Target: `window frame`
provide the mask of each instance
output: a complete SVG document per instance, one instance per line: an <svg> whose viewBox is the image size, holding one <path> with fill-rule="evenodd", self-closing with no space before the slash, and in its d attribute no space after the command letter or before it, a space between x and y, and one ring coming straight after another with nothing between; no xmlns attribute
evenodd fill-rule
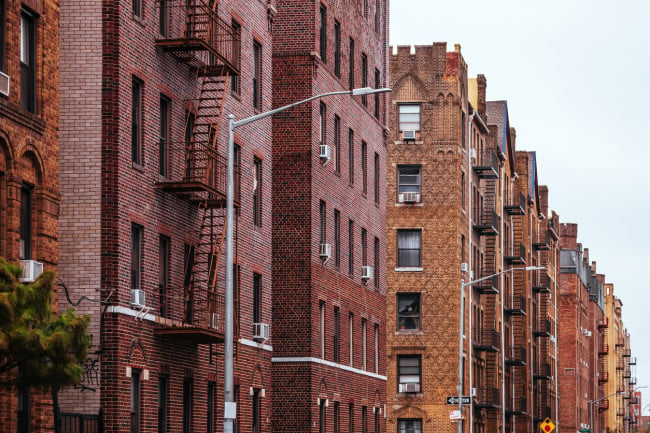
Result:
<svg viewBox="0 0 650 433"><path fill-rule="evenodd" d="M367 319L362 317L361 321L362 343L362 370L367 371L367 348L368 344L367 337Z"/></svg>
<svg viewBox="0 0 650 433"><path fill-rule="evenodd" d="M418 164L401 164L397 166L397 182L398 180L397 191L398 195L403 193L410 192L414 192L420 194L422 193L422 165ZM403 182L403 177L407 176L417 176L417 183L407 183ZM413 173L403 172L404 171L413 170L417 169L417 173ZM403 189L413 189L413 191L407 191Z"/></svg>
<svg viewBox="0 0 650 433"><path fill-rule="evenodd" d="M169 289L170 275L170 269L169 265L170 261L171 241L170 237L160 234L159 237L159 312L162 317L166 317L168 313L166 309L167 305L167 301L166 297Z"/></svg>
<svg viewBox="0 0 650 433"><path fill-rule="evenodd" d="M398 390L401 384L417 383L419 385L419 389L418 393L422 392L422 356L419 354L401 354L397 356L397 361L396 365L397 369L397 378L398 392L403 392ZM406 361L407 360L417 360L417 366L409 365L402 365L402 361ZM417 376L417 381L402 379L407 376ZM413 368L417 367L417 375L408 370L409 368ZM408 371L403 371L403 369L407 369L407 370Z"/></svg>
<svg viewBox="0 0 650 433"><path fill-rule="evenodd" d="M241 92L241 78L239 74L232 74L230 86L231 86L231 94L238 96L240 96ZM241 51L241 25L238 21L233 18L231 21L231 25L233 32L238 38L240 42L239 45L233 42L233 46L235 50ZM241 59L241 53L238 53L237 58Z"/></svg>
<svg viewBox="0 0 650 433"><path fill-rule="evenodd" d="M254 387L252 397L251 406L251 410L252 414L251 419L252 424L251 428L253 433L260 433L261 429L261 406L260 389Z"/></svg>
<svg viewBox="0 0 650 433"><path fill-rule="evenodd" d="M367 197L368 189L368 154L367 156L368 150L368 146L366 141L362 140L361 152L362 162L361 160L362 178L362 193Z"/></svg>
<svg viewBox="0 0 650 433"><path fill-rule="evenodd" d="M0 0L0 71L6 72L6 67L5 63L6 55L6 0Z"/></svg>
<svg viewBox="0 0 650 433"><path fill-rule="evenodd" d="M422 119L422 104L415 102L411 102L407 103L398 103L398 131L401 139L403 139L403 130L414 130L417 136L421 135ZM403 120L403 116L416 115L417 113L417 120ZM417 106L417 112L404 112L401 110L409 108L407 107L416 108ZM416 126L416 128L414 129L406 127L408 125Z"/></svg>
<svg viewBox="0 0 650 433"><path fill-rule="evenodd" d="M141 430L142 406L141 398L142 396L141 370L136 368L131 369L130 416L130 433L139 433Z"/></svg>
<svg viewBox="0 0 650 433"><path fill-rule="evenodd" d="M422 433L422 419L410 418L404 419L398 419L397 423L398 427L397 432L400 433ZM406 426L406 423L410 421L414 423L412 424L419 423L419 425Z"/></svg>
<svg viewBox="0 0 650 433"><path fill-rule="evenodd" d="M380 180L381 172L380 174L381 166L381 161L380 156L376 151L374 154L374 200L375 204L380 205Z"/></svg>
<svg viewBox="0 0 650 433"><path fill-rule="evenodd" d="M255 39L253 42L253 88L252 86L253 94L253 108L256 110L262 110L262 44Z"/></svg>
<svg viewBox="0 0 650 433"><path fill-rule="evenodd" d="M158 420L157 433L168 433L168 422L167 418L169 414L169 376L165 375L159 375L158 380Z"/></svg>
<svg viewBox="0 0 650 433"><path fill-rule="evenodd" d="M334 209L334 263L336 268L340 268L341 248L341 221L340 212L338 209Z"/></svg>
<svg viewBox="0 0 650 433"><path fill-rule="evenodd" d="M262 177L263 164L261 159L256 156L253 159L253 180L254 178L252 199L253 203L253 225L258 228L262 228L262 183L263 175Z"/></svg>
<svg viewBox="0 0 650 433"><path fill-rule="evenodd" d="M397 268L406 269L422 269L422 262L421 258L422 252L422 230L418 228L404 228L400 229L397 229L397 249ZM408 233L418 233L418 248L400 248L400 235L404 235ZM417 251L417 264L411 263L403 263L400 258L401 254L399 253L402 251Z"/></svg>
<svg viewBox="0 0 650 433"><path fill-rule="evenodd" d="M37 217L34 213L34 186L27 184L22 184L20 190L20 206L19 249L19 258L23 260L32 260L34 257L34 221L37 221Z"/></svg>
<svg viewBox="0 0 650 433"><path fill-rule="evenodd" d="M340 364L340 307L334 305L333 314L333 361Z"/></svg>
<svg viewBox="0 0 650 433"><path fill-rule="evenodd" d="M348 78L349 84L349 89L352 90L354 89L355 77L355 43L354 39L350 37L349 42L349 74Z"/></svg>
<svg viewBox="0 0 650 433"><path fill-rule="evenodd" d="M33 114L37 114L36 95L37 97L37 77L36 50L37 16L26 8L22 8L20 15L20 69L21 73L20 77L21 89L21 108Z"/></svg>
<svg viewBox="0 0 650 433"><path fill-rule="evenodd" d="M341 79L341 26L340 21L334 20L334 73L337 78Z"/></svg>
<svg viewBox="0 0 650 433"><path fill-rule="evenodd" d="M354 247L354 221L350 219L349 221L348 228L348 272L351 278L354 276L354 252L355 254Z"/></svg>
<svg viewBox="0 0 650 433"><path fill-rule="evenodd" d="M262 275L258 273L253 273L253 309L252 313L253 317L253 323L262 323Z"/></svg>
<svg viewBox="0 0 650 433"><path fill-rule="evenodd" d="M216 388L217 390L216 382L212 381L207 382L207 387L206 391L207 393L206 402L207 408L206 415L206 427L207 433L215 433L215 421L216 419L215 404L217 400L216 397Z"/></svg>
<svg viewBox="0 0 650 433"><path fill-rule="evenodd" d="M335 171L338 174L340 174L341 168L341 159L340 155L341 149L341 120L339 116L335 114L334 119L334 150L333 155Z"/></svg>
<svg viewBox="0 0 650 433"><path fill-rule="evenodd" d="M172 104L171 98L161 93L160 95L159 124L159 175L164 178L170 177L170 162L169 147L171 140L171 126Z"/></svg>
<svg viewBox="0 0 650 433"><path fill-rule="evenodd" d="M348 130L348 168L349 186L353 186L355 182L354 167L354 159L355 161L354 154L354 131L351 127Z"/></svg>
<svg viewBox="0 0 650 433"><path fill-rule="evenodd" d="M182 433L191 433L192 431L193 396L194 390L194 379L186 376L183 380L182 397L183 395L182 408Z"/></svg>
<svg viewBox="0 0 650 433"><path fill-rule="evenodd" d="M144 82L135 76L132 76L131 97L131 162L135 165L140 167L144 165L143 156L143 127L142 123L143 115Z"/></svg>
<svg viewBox="0 0 650 433"><path fill-rule="evenodd" d="M396 295L396 316L396 327L398 332L420 332L422 329L422 297L420 292L398 292ZM400 308L400 303L411 305L415 302L417 302L417 311L411 313L407 312L402 312ZM413 326L409 327L410 320L413 322Z"/></svg>
<svg viewBox="0 0 650 433"><path fill-rule="evenodd" d="M326 324L325 307L325 302L321 300L319 303L319 352L321 359L325 359L326 352L325 343L325 328Z"/></svg>
<svg viewBox="0 0 650 433"><path fill-rule="evenodd" d="M361 60L362 70L362 80L361 87L364 88L368 86L368 58L366 53L362 52ZM362 95L362 103L366 108L368 105L368 95Z"/></svg>
<svg viewBox="0 0 650 433"><path fill-rule="evenodd" d="M136 223L131 223L131 268L130 266L131 274L131 290L142 290L142 277L143 255L144 247L143 249L144 231L144 227Z"/></svg>
<svg viewBox="0 0 650 433"><path fill-rule="evenodd" d="M327 63L327 9L325 5L321 3L319 11L320 22L319 37L319 54L323 63Z"/></svg>

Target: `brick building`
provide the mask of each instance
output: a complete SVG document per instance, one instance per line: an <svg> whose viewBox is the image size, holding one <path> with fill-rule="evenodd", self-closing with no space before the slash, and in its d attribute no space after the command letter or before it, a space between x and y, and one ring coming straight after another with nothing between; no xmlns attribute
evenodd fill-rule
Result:
<svg viewBox="0 0 650 433"><path fill-rule="evenodd" d="M84 296L98 302L81 301L77 311L92 315L93 346L81 388L63 392L60 398L65 432L82 418L102 418L105 432L221 431L223 409L224 277L225 190L226 115L232 113L240 119L271 108L272 21L276 11L273 3L236 0L183 2L179 0L114 2L85 2L66 0L61 2L61 56L64 67L61 72L61 223L60 274L74 302ZM235 399L238 404L238 431L271 431L271 364L272 342L268 334L271 317L271 175L272 159L271 120L267 119L236 133L235 314Z"/></svg>
<svg viewBox="0 0 650 433"><path fill-rule="evenodd" d="M596 272L596 262L589 262L589 251L577 242L578 225L563 223L560 228L562 252L561 261L561 275L559 303L560 325L559 341L561 354L559 374L560 394L564 403L561 407L559 421L561 426L570 430L589 429L599 433L605 430L605 418L610 410L607 399L599 400L607 395L607 385L610 379L607 369L607 355L609 350L606 341L609 325L605 313L604 286L605 276Z"/></svg>
<svg viewBox="0 0 650 433"><path fill-rule="evenodd" d="M273 123L273 275L273 430L279 432L385 431L385 368L384 364L385 258L385 143L386 95L351 98L348 94L321 99L275 116ZM273 105L278 107L323 93L363 87L384 87L387 79L387 2L378 0L351 3L339 1L311 3L277 0L278 14L274 27L273 74Z"/></svg>
<svg viewBox="0 0 650 433"><path fill-rule="evenodd" d="M20 260L24 270L23 277L30 280L41 272L41 264L45 270L56 270L58 255L58 219L60 202L58 178L59 139L58 135L59 119L58 79L59 75L59 8L57 0L27 0L19 3L2 0L0 4L0 231L0 255L15 263ZM0 394L0 431L29 432L53 431L52 401L48 392L25 389Z"/></svg>

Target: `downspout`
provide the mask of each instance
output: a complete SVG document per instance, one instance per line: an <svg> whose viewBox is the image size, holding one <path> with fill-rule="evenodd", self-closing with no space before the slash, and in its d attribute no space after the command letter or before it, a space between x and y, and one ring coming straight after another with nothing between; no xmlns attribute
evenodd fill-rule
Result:
<svg viewBox="0 0 650 433"><path fill-rule="evenodd" d="M503 296L505 281L505 274L500 275L500 287L499 294L501 314L501 324L500 328L501 336L501 404L502 429L503 433L506 433L505 427L506 423L505 408L506 397L505 380L505 353L506 349L505 342L505 331L504 308L504 296ZM500 175L501 185L500 191L501 203L500 209L502 209L500 223L500 258L501 258L498 271L503 271L504 242L505 224L504 220L503 203L505 191L505 183L503 178L504 168L502 166Z"/></svg>
<svg viewBox="0 0 650 433"><path fill-rule="evenodd" d="M468 128L469 132L468 137L468 147L467 151L468 159L467 175L469 184L469 206L468 210L469 214L468 222L469 258L470 281L475 279L480 276L472 275L472 220L473 216L472 201L473 192L472 189L472 167L471 163L472 141L472 128L473 120L477 113L474 109L472 113L469 117ZM474 398L472 394L473 382L473 370L472 366L473 358L472 341L473 325L472 302L473 287L468 285L469 293L469 307L468 322L469 326L468 333L468 357L469 377L470 413L469 417L470 419L469 432L473 433L473 406Z"/></svg>
<svg viewBox="0 0 650 433"><path fill-rule="evenodd" d="M555 375L554 379L555 385L555 413L559 427L559 414L558 381L558 342L557 325L558 321L557 302L557 289L558 285L557 274L557 254L555 253L553 254L554 276L554 286L555 290L554 299L554 313L555 317L554 330L555 341L554 346L554 353ZM589 426L593 430L593 426Z"/></svg>

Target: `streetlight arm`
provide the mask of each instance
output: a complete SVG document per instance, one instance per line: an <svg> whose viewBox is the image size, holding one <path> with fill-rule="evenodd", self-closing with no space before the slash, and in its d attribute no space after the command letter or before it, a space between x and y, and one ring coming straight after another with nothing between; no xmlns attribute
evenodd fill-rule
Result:
<svg viewBox="0 0 650 433"><path fill-rule="evenodd" d="M366 88L359 88L350 90L330 92L319 94L303 100L259 114L233 122L233 129L276 114L299 105L318 99L325 97L337 95L345 95L347 94L355 96L360 95L364 95L387 92L392 90L389 88L382 88L378 89Z"/></svg>
<svg viewBox="0 0 650 433"><path fill-rule="evenodd" d="M544 267L528 266L529 267L512 268L490 275L481 278L467 282L468 283L463 283L462 288L468 287L500 275L506 273L519 270L529 271L536 270L541 270L545 269Z"/></svg>

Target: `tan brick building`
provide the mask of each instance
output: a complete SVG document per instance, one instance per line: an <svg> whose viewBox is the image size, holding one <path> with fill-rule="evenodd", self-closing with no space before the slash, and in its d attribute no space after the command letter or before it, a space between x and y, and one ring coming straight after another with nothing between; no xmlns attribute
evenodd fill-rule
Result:
<svg viewBox="0 0 650 433"><path fill-rule="evenodd" d="M58 90L59 56L58 33L59 15L58 0L28 0L17 2L2 0L0 6L0 231L0 254L12 262L21 261L24 271L23 278L36 277L42 269L56 269L58 253L58 218L60 201L58 187ZM53 431L52 401L49 395L35 390L24 389L0 395L0 431L30 432Z"/></svg>

